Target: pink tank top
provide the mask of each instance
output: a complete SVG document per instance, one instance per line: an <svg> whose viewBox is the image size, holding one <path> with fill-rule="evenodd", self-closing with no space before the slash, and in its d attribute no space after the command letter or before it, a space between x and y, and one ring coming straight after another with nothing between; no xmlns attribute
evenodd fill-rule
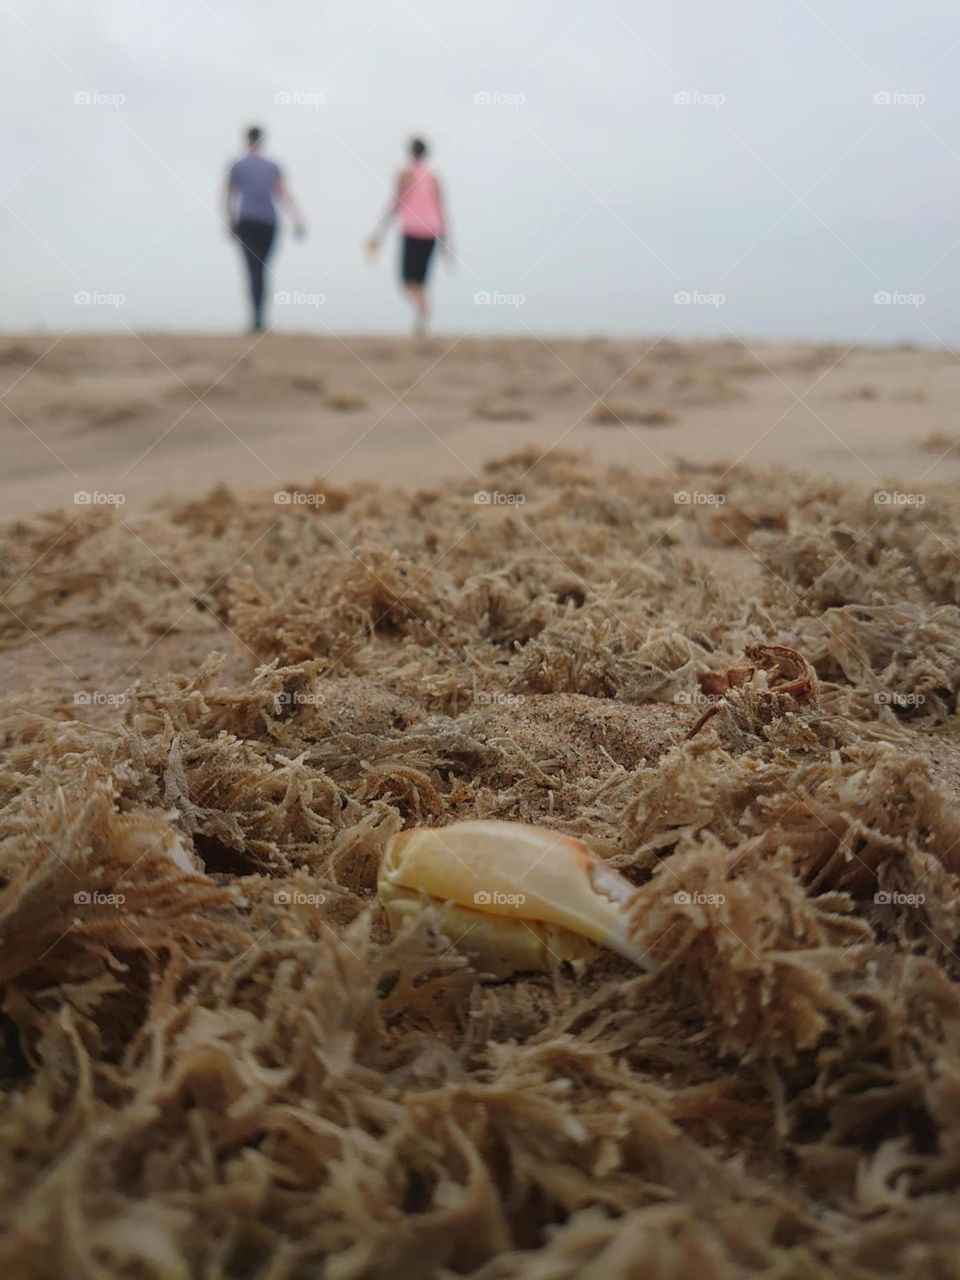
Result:
<svg viewBox="0 0 960 1280"><path fill-rule="evenodd" d="M412 178L397 202L397 213L403 234L418 238L440 238L444 230L437 181L424 163L413 161L410 167Z"/></svg>

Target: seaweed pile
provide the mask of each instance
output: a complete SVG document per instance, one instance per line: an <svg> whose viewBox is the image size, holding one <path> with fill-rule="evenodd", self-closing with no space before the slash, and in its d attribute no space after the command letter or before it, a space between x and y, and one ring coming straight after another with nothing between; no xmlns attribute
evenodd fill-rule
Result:
<svg viewBox="0 0 960 1280"><path fill-rule="evenodd" d="M473 486L410 494L374 486L291 485L284 499L226 491L122 520L114 511L54 512L5 528L0 536L1 645L14 653L78 630L103 638L106 697L77 702L69 679L0 701L0 1272L39 1279L416 1280L427 1276L511 1280L955 1277L960 1240L960 808L958 538L951 494L908 506L812 478L682 467L674 485L557 452L506 457ZM433 907L395 938L386 933L374 896L379 855L395 830L474 817L537 821L584 838L638 887L634 907L658 963L650 975L606 954L581 979L563 971L490 982L446 939ZM110 684L109 648L119 635L149 651L163 637L192 636L210 655L200 666ZM772 645L803 657L778 683L743 662Z"/></svg>

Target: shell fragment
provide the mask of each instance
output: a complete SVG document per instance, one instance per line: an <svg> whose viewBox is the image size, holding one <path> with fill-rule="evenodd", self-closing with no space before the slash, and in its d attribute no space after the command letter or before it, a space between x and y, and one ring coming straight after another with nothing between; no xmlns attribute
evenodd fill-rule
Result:
<svg viewBox="0 0 960 1280"><path fill-rule="evenodd" d="M482 970L503 977L524 969L552 970L567 962L580 971L601 946L612 949L642 968L649 968L642 943L630 936L625 905L635 892L635 887L597 857L583 841L539 826L497 821L469 821L442 828L417 828L397 834L388 843L379 871L378 894L394 932L428 902L446 905L443 928L453 944L471 956Z"/></svg>

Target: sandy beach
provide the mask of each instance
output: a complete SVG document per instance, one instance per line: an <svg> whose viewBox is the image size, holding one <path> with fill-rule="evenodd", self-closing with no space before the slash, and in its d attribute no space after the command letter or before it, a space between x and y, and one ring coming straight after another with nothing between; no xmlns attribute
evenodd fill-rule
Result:
<svg viewBox="0 0 960 1280"><path fill-rule="evenodd" d="M948 351L621 342L171 337L6 338L6 459L0 548L0 1126L1 1269L9 1276L405 1280L571 1280L946 1275L956 1254L958 967L960 605L954 355ZM512 853L490 887L464 861L459 899L417 881L399 918L383 911L382 864L400 832L478 821L546 827L545 859L564 836L584 841L622 888L620 953L532 915ZM511 900L513 914L476 915L493 890Z"/></svg>
<svg viewBox="0 0 960 1280"><path fill-rule="evenodd" d="M324 476L334 485L376 479L409 487L478 477L484 462L518 448L585 450L600 462L617 462L672 483L679 460L708 464L786 465L881 488L890 478L919 485L960 477L956 405L960 384L960 357L948 349L846 349L843 345L787 346L737 341L692 344L652 338L631 341L518 338L439 337L422 343L396 338L295 336L277 333L235 338L159 334L96 336L68 334L62 337L25 336L0 339L5 445L0 497L10 516L71 502L76 491L119 491L133 511L162 496L189 498L221 482L242 488L277 487L291 477Z"/></svg>

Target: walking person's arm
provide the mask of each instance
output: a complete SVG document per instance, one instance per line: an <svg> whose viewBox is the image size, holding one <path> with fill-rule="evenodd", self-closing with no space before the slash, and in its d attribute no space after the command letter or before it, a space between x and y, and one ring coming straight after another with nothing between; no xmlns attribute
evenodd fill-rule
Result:
<svg viewBox="0 0 960 1280"><path fill-rule="evenodd" d="M282 176L278 176L274 190L275 197L282 205L290 218L295 237L301 238L305 235L306 227L299 207L285 181Z"/></svg>
<svg viewBox="0 0 960 1280"><path fill-rule="evenodd" d="M234 211L236 190L233 183L232 171L228 170L225 176L223 187L223 214L222 218L223 224L229 236L233 237L236 233L236 222Z"/></svg>
<svg viewBox="0 0 960 1280"><path fill-rule="evenodd" d="M452 263L456 256L453 252L449 219L443 188L439 179L434 178L436 193L437 203L440 214L441 227L438 239L446 257L447 263Z"/></svg>
<svg viewBox="0 0 960 1280"><path fill-rule="evenodd" d="M409 183L410 177L408 172L404 169L396 178L393 194L371 234L366 241L366 248L368 255L372 258L378 251L380 242L396 212L399 203Z"/></svg>

